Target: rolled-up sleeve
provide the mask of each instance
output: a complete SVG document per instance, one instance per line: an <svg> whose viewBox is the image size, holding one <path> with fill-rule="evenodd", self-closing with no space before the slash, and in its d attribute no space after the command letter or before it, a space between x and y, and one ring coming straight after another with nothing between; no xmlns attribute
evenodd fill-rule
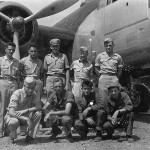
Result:
<svg viewBox="0 0 150 150"><path fill-rule="evenodd" d="M12 108L12 107L16 109L17 109L18 105L19 98L20 96L19 95L19 91L15 91L12 95L10 99L10 102L8 108Z"/></svg>
<svg viewBox="0 0 150 150"><path fill-rule="evenodd" d="M95 66L100 66L100 55L97 55L96 59L95 60Z"/></svg>
<svg viewBox="0 0 150 150"><path fill-rule="evenodd" d="M118 68L122 68L123 67L123 63L122 58L119 54L118 59Z"/></svg>
<svg viewBox="0 0 150 150"><path fill-rule="evenodd" d="M69 68L69 63L67 58L65 54L64 55L65 67L65 69L69 69L70 67Z"/></svg>
<svg viewBox="0 0 150 150"><path fill-rule="evenodd" d="M123 93L123 100L125 104L125 106L123 108L130 112L133 110L133 106L130 98L126 93Z"/></svg>

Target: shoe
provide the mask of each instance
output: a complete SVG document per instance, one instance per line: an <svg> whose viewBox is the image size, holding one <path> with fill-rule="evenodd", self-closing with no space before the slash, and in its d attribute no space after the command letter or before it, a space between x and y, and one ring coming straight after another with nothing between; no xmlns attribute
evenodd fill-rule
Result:
<svg viewBox="0 0 150 150"><path fill-rule="evenodd" d="M34 141L34 137L33 139L32 137L27 135L25 139L25 142L28 142L26 143Z"/></svg>
<svg viewBox="0 0 150 150"><path fill-rule="evenodd" d="M20 136L26 136L26 132L25 131L21 131L20 134Z"/></svg>
<svg viewBox="0 0 150 150"><path fill-rule="evenodd" d="M87 138L87 134L83 135L79 135L81 136L81 140L86 140Z"/></svg>
<svg viewBox="0 0 150 150"><path fill-rule="evenodd" d="M112 134L108 134L107 132L107 139L113 139L113 135Z"/></svg>
<svg viewBox="0 0 150 150"><path fill-rule="evenodd" d="M95 136L94 141L98 142L102 140L102 136L101 131L97 130L96 137Z"/></svg>
<svg viewBox="0 0 150 150"><path fill-rule="evenodd" d="M52 131L50 130L47 131L43 134L47 135L51 135L52 133Z"/></svg>
<svg viewBox="0 0 150 150"><path fill-rule="evenodd" d="M128 142L130 143L134 142L134 140L132 136L127 135L127 137L126 137Z"/></svg>
<svg viewBox="0 0 150 150"><path fill-rule="evenodd" d="M66 139L71 143L75 142L74 141L71 133L67 136L66 135Z"/></svg>
<svg viewBox="0 0 150 150"><path fill-rule="evenodd" d="M53 132L53 130L50 132L52 133L50 137L48 138L51 140L56 140L56 137L63 132L62 131L59 127L57 131L58 132Z"/></svg>
<svg viewBox="0 0 150 150"><path fill-rule="evenodd" d="M9 136L8 140L8 144L14 144L14 138L13 138Z"/></svg>

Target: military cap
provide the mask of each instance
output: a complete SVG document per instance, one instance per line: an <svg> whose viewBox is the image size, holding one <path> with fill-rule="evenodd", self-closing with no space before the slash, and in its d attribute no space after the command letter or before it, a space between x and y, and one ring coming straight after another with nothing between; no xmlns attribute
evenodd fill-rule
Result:
<svg viewBox="0 0 150 150"><path fill-rule="evenodd" d="M79 49L80 52L88 52L88 51L87 47L83 46L82 45Z"/></svg>
<svg viewBox="0 0 150 150"><path fill-rule="evenodd" d="M108 85L108 90L110 90L112 88L116 87L120 90L121 89L121 85L118 83L110 83L109 87Z"/></svg>
<svg viewBox="0 0 150 150"><path fill-rule="evenodd" d="M55 39L51 39L49 43L50 44L55 45L59 45L60 44L60 40L56 38Z"/></svg>
<svg viewBox="0 0 150 150"><path fill-rule="evenodd" d="M112 42L114 44L113 40L111 38L107 38L104 40L104 44Z"/></svg>
<svg viewBox="0 0 150 150"><path fill-rule="evenodd" d="M36 82L34 78L30 76L27 76L24 81L24 84L27 85L31 84L35 84Z"/></svg>

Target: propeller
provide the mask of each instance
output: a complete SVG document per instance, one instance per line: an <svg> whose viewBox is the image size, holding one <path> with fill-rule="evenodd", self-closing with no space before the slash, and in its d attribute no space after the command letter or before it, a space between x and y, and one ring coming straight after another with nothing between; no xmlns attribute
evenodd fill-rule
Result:
<svg viewBox="0 0 150 150"><path fill-rule="evenodd" d="M25 23L26 23L33 20L45 17L56 14L57 13L62 11L76 3L76 2L80 0L58 0L54 2L43 8L43 9L36 13L26 18L25 19Z"/></svg>
<svg viewBox="0 0 150 150"><path fill-rule="evenodd" d="M31 21L45 17L52 15L53 15L62 11L71 6L80 0L58 0L48 5L36 13L24 19L23 17L19 16L12 18L10 18L1 12L0 13L0 17L6 21L7 21L10 26L12 31L13 31L13 41L16 45L15 53L14 53L13 57L19 60L20 59L19 44L19 33L21 29L25 26L25 23L27 23Z"/></svg>

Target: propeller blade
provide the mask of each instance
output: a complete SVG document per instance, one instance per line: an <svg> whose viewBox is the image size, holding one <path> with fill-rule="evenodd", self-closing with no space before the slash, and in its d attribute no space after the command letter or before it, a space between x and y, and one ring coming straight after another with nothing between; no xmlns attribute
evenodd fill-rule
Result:
<svg viewBox="0 0 150 150"><path fill-rule="evenodd" d="M0 13L0 17L6 21L9 22L11 21L11 18L10 18L1 12Z"/></svg>
<svg viewBox="0 0 150 150"><path fill-rule="evenodd" d="M13 41L16 45L16 48L14 53L13 56L15 58L18 60L20 60L20 56L19 47L19 33L15 31L13 37Z"/></svg>
<svg viewBox="0 0 150 150"><path fill-rule="evenodd" d="M71 6L80 0L58 0L54 2L45 7L41 10L38 12L26 18L25 19L25 23L26 23L33 20L49 16L60 12Z"/></svg>

